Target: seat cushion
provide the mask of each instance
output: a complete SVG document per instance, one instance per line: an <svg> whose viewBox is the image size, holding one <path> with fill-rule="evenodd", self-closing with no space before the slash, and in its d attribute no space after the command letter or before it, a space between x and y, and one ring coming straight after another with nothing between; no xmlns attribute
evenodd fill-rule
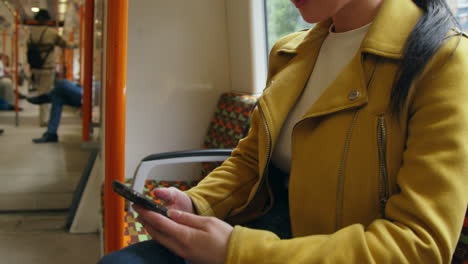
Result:
<svg viewBox="0 0 468 264"><path fill-rule="evenodd" d="M124 220L124 243L126 246L151 239L149 235L140 223L135 220L138 215L136 212L126 212ZM174 182L164 181L146 180L143 192L144 195L158 203L160 202L154 195L151 191L155 188L162 187L174 187L184 191L189 189L197 184L197 181L192 181L188 182L176 181ZM132 184L132 179L127 179L125 183L126 185L131 186Z"/></svg>
<svg viewBox="0 0 468 264"><path fill-rule="evenodd" d="M149 240L151 239L150 235L149 235L140 223L135 220L137 218L138 214L135 212L126 212L124 220L124 245L127 246L140 242L144 241Z"/></svg>

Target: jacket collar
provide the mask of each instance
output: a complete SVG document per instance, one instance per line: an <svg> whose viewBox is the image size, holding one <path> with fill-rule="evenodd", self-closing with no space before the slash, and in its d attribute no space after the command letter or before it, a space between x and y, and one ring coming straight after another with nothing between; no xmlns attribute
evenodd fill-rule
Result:
<svg viewBox="0 0 468 264"><path fill-rule="evenodd" d="M326 37L332 20L327 20L318 24L306 33L297 35L278 49L276 53L285 53L294 54L287 65L273 77L268 87L260 98L259 103L270 131L273 145L275 144L283 123L302 92L312 71L323 41ZM384 0L376 17L361 45L361 52L371 53L377 55L397 59L401 57L406 39L420 16L420 10L409 0ZM372 77L364 71L362 56L358 53L350 63L305 114L303 119L330 114L342 110L359 107L367 103L368 97L367 91ZM375 63L372 67L376 67Z"/></svg>
<svg viewBox="0 0 468 264"><path fill-rule="evenodd" d="M396 59L401 58L406 40L423 12L410 0L384 0L368 32L361 45L361 51L380 56ZM327 35L332 22L330 18L328 20L321 22L304 34L299 35L278 49L278 52L297 54L311 49L308 46L320 39L324 39Z"/></svg>

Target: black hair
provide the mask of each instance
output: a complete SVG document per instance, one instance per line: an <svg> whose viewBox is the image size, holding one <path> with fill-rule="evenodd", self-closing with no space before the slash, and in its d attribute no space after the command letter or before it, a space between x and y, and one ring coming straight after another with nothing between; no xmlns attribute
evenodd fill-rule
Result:
<svg viewBox="0 0 468 264"><path fill-rule="evenodd" d="M390 106L392 114L398 117L406 101L412 83L421 73L428 62L442 45L447 38L448 31L452 28L459 25L445 0L412 0L424 13L417 23L409 36L404 47L403 57L393 85L391 96L391 104Z"/></svg>
<svg viewBox="0 0 468 264"><path fill-rule="evenodd" d="M34 18L35 20L39 20L44 19L42 20L47 20L47 21L51 19L51 17L48 11L44 9L40 9L35 15Z"/></svg>

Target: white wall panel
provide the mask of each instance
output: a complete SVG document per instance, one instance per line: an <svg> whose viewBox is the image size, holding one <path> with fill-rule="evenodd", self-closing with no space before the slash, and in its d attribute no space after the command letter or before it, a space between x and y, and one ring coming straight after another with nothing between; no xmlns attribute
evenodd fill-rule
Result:
<svg viewBox="0 0 468 264"><path fill-rule="evenodd" d="M146 155L157 152L171 151L189 148L198 148L201 144L211 116L215 109L217 99L221 93L230 90L229 63L225 2L216 0L178 1L145 0L129 1L129 22L127 96L126 177L131 177L140 159ZM171 167L165 173L186 173L183 171L177 171Z"/></svg>

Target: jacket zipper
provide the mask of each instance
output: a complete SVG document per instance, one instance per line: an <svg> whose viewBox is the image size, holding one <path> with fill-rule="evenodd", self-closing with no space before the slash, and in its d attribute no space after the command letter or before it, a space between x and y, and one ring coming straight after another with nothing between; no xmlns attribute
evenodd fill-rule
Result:
<svg viewBox="0 0 468 264"><path fill-rule="evenodd" d="M262 178L254 196L255 197L258 193L260 189L265 182L266 181L268 182L269 165L271 157L271 147L272 143L271 134L262 109L260 104L258 104L258 107L261 118L263 124L268 138L267 145L267 157L264 169L263 170ZM270 207L273 202L273 195L271 195L271 191L268 189L269 195L270 193L270 198L272 199L268 207ZM269 188L269 186L266 187Z"/></svg>
<svg viewBox="0 0 468 264"><path fill-rule="evenodd" d="M385 217L385 206L387 202L389 197L388 174L386 159L387 134L385 122L385 117L382 115L378 116L377 138L379 161L379 199L381 214L384 219Z"/></svg>
<svg viewBox="0 0 468 264"><path fill-rule="evenodd" d="M342 217L344 198L344 175L346 164L346 158L349 151L349 148L353 131L357 121L358 113L357 109L353 116L353 118L350 127L347 134L341 161L340 160L340 165L338 173L337 193L336 206L336 222L335 226L336 230L340 229L342 225Z"/></svg>
<svg viewBox="0 0 468 264"><path fill-rule="evenodd" d="M335 229L337 230L341 229L342 225L343 212L344 202L344 180L345 174L344 176L346 165L346 158L349 151L349 148L354 128L357 122L357 118L358 116L359 110L355 111L350 127L348 131L340 165L338 172L337 190L336 207L336 216ZM377 60L372 71L369 79L366 86L368 91L372 83L377 67L379 60Z"/></svg>

